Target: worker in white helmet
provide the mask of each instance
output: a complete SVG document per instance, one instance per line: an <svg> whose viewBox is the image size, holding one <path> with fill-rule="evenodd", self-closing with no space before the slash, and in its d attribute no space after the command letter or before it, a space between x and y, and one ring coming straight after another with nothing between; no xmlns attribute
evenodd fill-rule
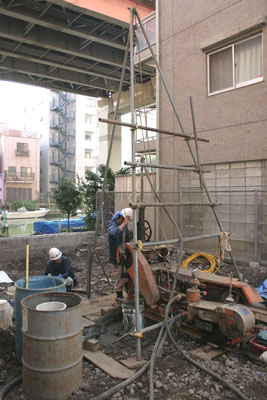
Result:
<svg viewBox="0 0 267 400"><path fill-rule="evenodd" d="M112 274L114 278L115 282L116 299L118 300L123 299L123 290L125 286L126 279L122 276L122 266L117 264L116 254L118 248L121 244L129 241L130 236L130 232L128 228L128 223L132 220L133 212L132 208L125 208L120 211L116 212L110 222L108 230L109 257L112 268Z"/></svg>
<svg viewBox="0 0 267 400"><path fill-rule="evenodd" d="M50 261L47 262L47 264L46 269L44 274L47 275L58 276L56 277L62 278L66 280L66 287L67 291L71 290L71 288L77 286L77 280L75 275L72 269L72 266L70 260L66 256L62 256L62 252L59 249L55 248L51 248L49 251L49 257Z"/></svg>

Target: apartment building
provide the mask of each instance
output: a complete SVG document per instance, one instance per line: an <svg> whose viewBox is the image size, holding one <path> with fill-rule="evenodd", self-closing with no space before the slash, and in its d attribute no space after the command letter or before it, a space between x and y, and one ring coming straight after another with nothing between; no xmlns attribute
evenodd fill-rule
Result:
<svg viewBox="0 0 267 400"><path fill-rule="evenodd" d="M37 200L39 197L40 182L39 177L40 161L39 157L40 151L40 141L36 133L26 131L12 130L7 128L5 124L0 124L0 140L1 166L0 172L3 176L2 181L3 201L11 202L17 200Z"/></svg>
<svg viewBox="0 0 267 400"><path fill-rule="evenodd" d="M78 176L83 178L87 169L95 171L97 163L98 145L97 103L96 99L64 92L50 91L49 118L49 127L47 133L41 138L40 153L40 186L41 196L45 199L52 197L51 189L60 182L62 178L70 178Z"/></svg>

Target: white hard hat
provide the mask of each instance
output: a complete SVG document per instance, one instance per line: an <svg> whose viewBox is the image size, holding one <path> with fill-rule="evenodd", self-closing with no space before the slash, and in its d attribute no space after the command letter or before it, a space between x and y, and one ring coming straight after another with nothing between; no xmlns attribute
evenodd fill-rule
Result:
<svg viewBox="0 0 267 400"><path fill-rule="evenodd" d="M62 253L59 249L55 248L51 248L49 251L49 256L50 260L55 260L59 259L62 255Z"/></svg>
<svg viewBox="0 0 267 400"><path fill-rule="evenodd" d="M133 212L132 208L124 208L126 209L122 209L122 214L124 218L127 216L129 216L131 221L133 217Z"/></svg>

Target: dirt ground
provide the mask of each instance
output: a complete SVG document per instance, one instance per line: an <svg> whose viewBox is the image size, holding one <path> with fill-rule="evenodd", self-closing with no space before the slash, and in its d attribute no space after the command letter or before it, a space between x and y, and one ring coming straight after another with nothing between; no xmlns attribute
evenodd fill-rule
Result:
<svg viewBox="0 0 267 400"><path fill-rule="evenodd" d="M267 365L249 358L245 351L241 349L229 350L214 358L206 361L194 360L209 370L225 379L228 383L238 389L244 395L238 395L229 388L185 359L180 351L189 356L192 351L204 345L190 336L171 330L180 349L175 348L169 337L165 341L152 369L154 382L154 400L160 400L164 399L171 400L178 399L182 400L209 399L215 400L232 399L266 400L267 392ZM112 378L84 358L83 365L83 380L79 390L69 396L67 400L84 400L102 398L124 400L152 399L149 388L150 376L149 368L139 377L131 383L112 394L100 397L104 393L123 381ZM118 361L132 357L136 359L136 340L129 336L117 341L123 334L122 318L118 316L117 320L100 319L95 326L86 330L84 334L92 333L94 337L100 339L100 348L104 353ZM16 362L14 326L4 331L0 331L0 389L15 377L21 375L21 366ZM103 271L103 266L111 284L113 283L107 255L106 237L99 237L97 247L97 256L92 270L91 293L92 298L114 293L115 302L115 294ZM87 252L85 248L74 248L64 254L70 258L81 289L86 288L87 272ZM246 266L239 266L244 278L257 287L267 276L267 269L262 266L258 268L250 268ZM24 277L25 265L25 259L15 263L10 262L4 265L0 263L0 270L4 270L14 281ZM142 342L142 357L145 361L149 361L160 330L156 330L144 335ZM40 276L44 271L47 259L30 259L30 276ZM5 400L27 400L22 391L21 385L17 385L6 395ZM233 270L231 265L225 264L219 272L228 276ZM0 298L5 298L8 285L0 284ZM146 326L152 322L145 320ZM81 294L85 299L86 294Z"/></svg>

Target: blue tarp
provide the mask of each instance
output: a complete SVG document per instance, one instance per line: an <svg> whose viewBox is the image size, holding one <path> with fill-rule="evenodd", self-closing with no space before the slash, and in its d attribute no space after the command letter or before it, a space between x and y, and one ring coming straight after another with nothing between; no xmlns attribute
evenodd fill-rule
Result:
<svg viewBox="0 0 267 400"><path fill-rule="evenodd" d="M51 221L37 221L33 223L34 232L40 232L46 234L58 233L59 231L59 220L53 220ZM85 217L80 217L82 218L74 218L70 219L69 224L70 230L76 232L81 231L85 231L87 230L86 226L85 221L84 222ZM63 230L67 230L68 225L68 221L67 219L63 219L62 221L61 219L61 231Z"/></svg>
<svg viewBox="0 0 267 400"><path fill-rule="evenodd" d="M260 286L256 288L259 293L261 296L262 297L266 300L267 300L267 279L265 279L265 280Z"/></svg>

